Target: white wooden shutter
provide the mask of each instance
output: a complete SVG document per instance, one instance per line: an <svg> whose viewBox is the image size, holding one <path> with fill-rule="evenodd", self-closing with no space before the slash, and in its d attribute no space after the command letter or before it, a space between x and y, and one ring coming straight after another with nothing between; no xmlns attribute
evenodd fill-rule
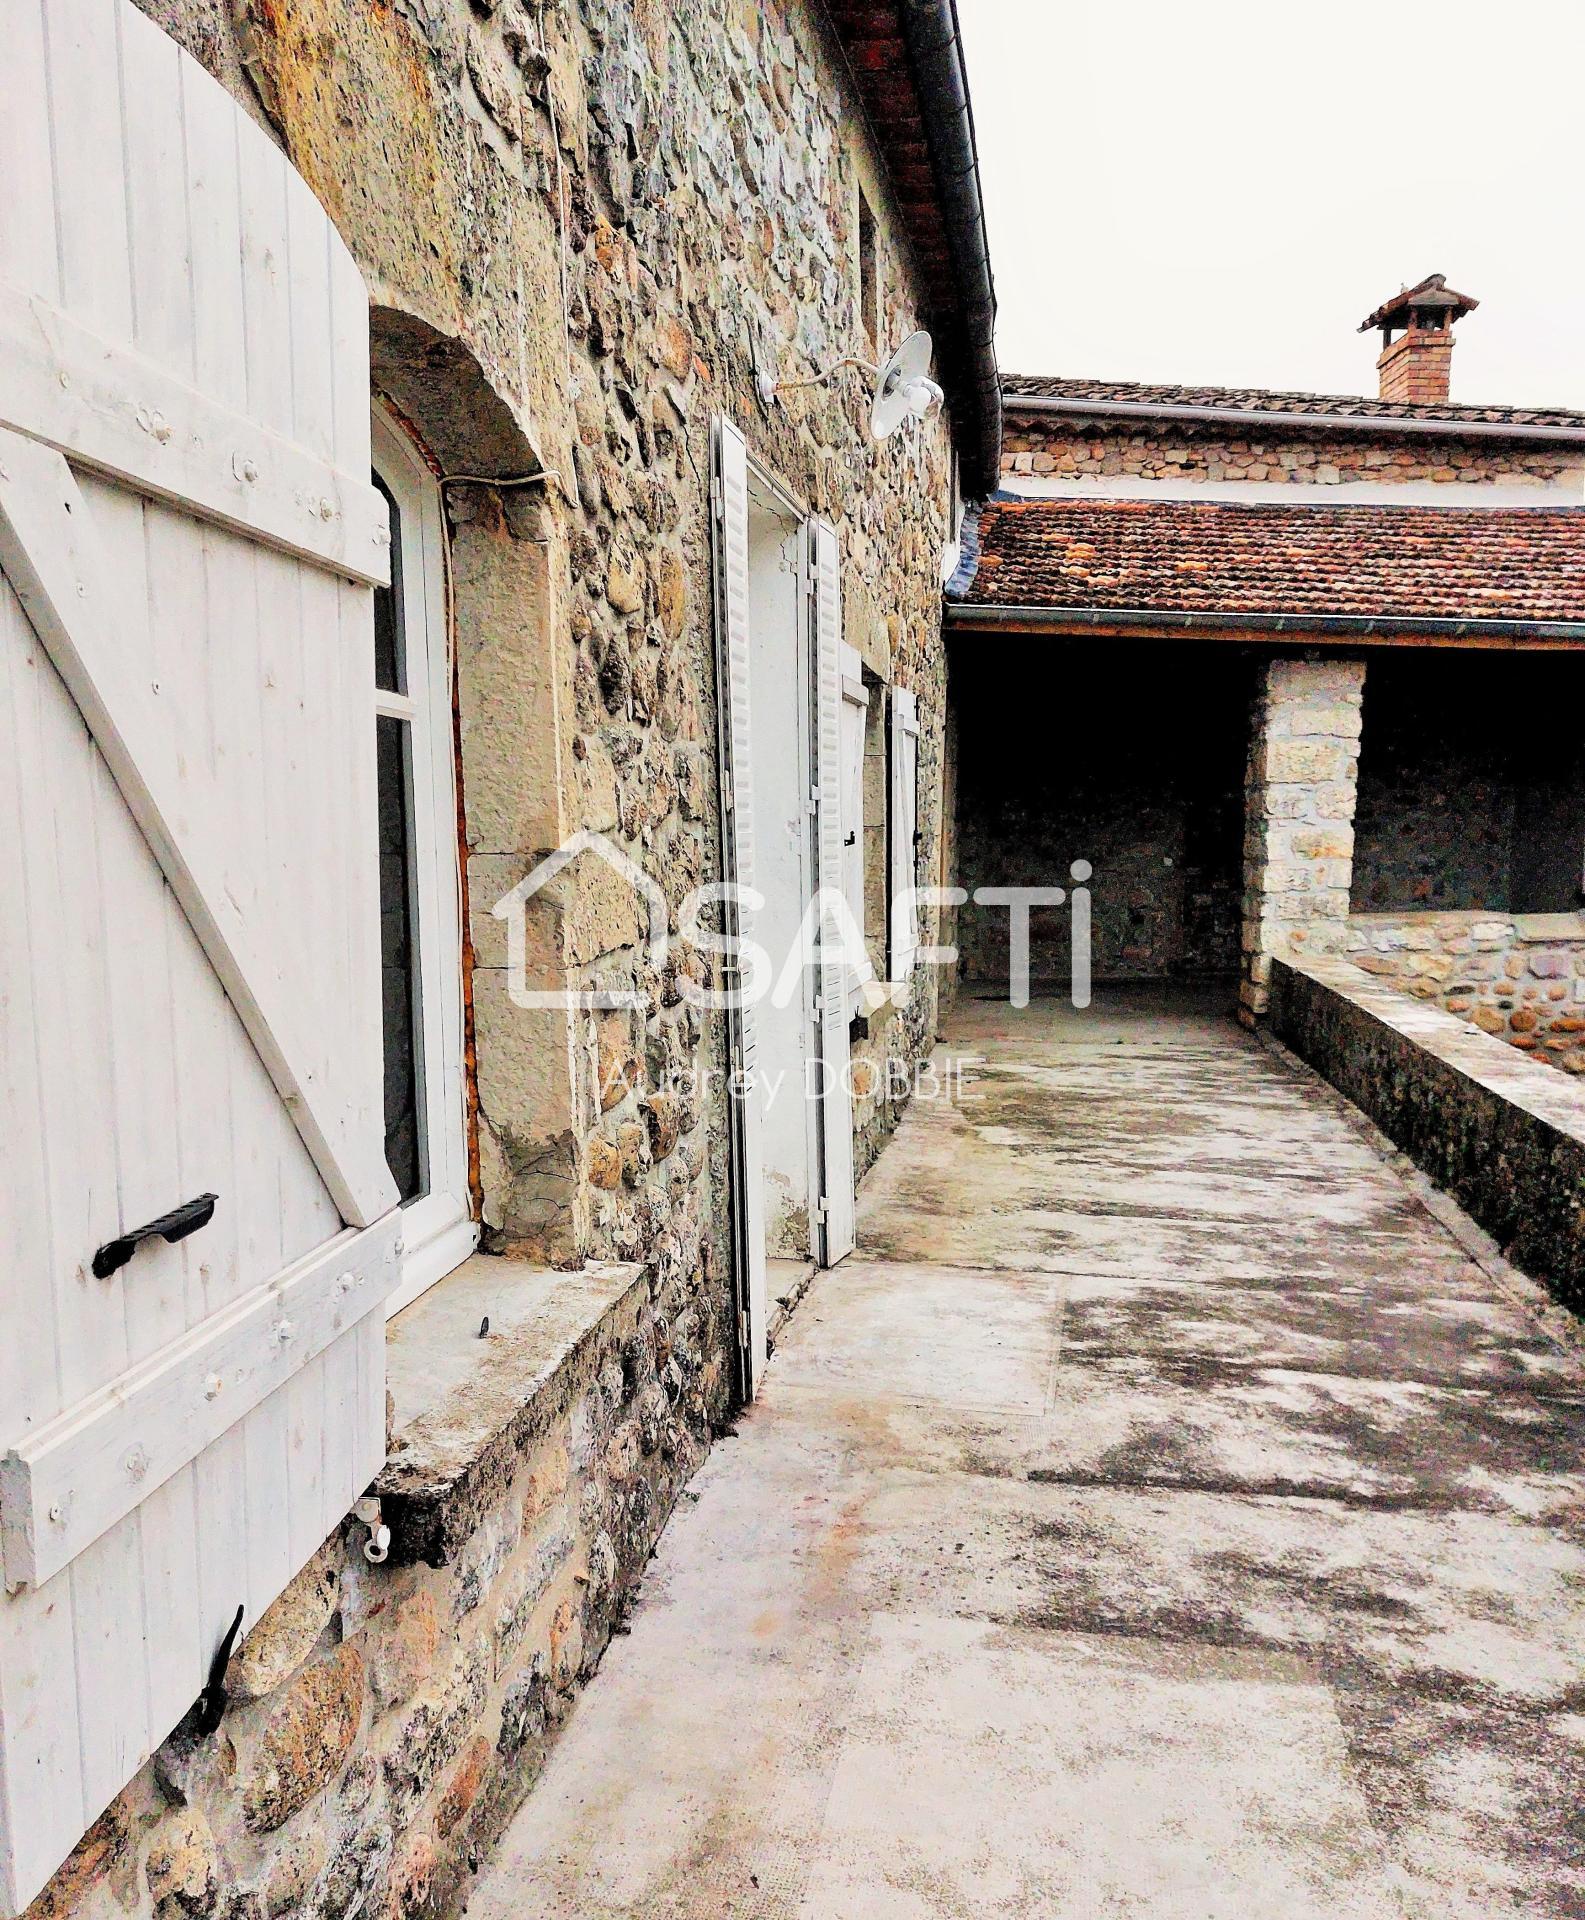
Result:
<svg viewBox="0 0 1585 1920"><path fill-rule="evenodd" d="M812 620L811 650L816 678L817 883L822 894L841 896L844 884L841 651L840 552L835 529L819 519L808 522ZM834 1265L854 1249L855 1203L846 968L839 958L822 961L817 995L822 1094L820 1103L822 1264ZM834 954L840 951L840 929L822 916L822 943L829 939Z"/></svg>
<svg viewBox="0 0 1585 1920"><path fill-rule="evenodd" d="M754 888L754 782L750 704L749 505L746 444L740 432L724 419L716 420L714 435L714 555L723 880L741 890ZM732 1099L734 1246L746 1397L756 1392L766 1363L769 1296L766 1239L763 1117L756 1080L759 1066L756 1008L745 1003L727 1011L729 1062L737 1084ZM752 934L752 915L733 898L724 907L727 938ZM742 984L735 966L728 968L727 986Z"/></svg>
<svg viewBox="0 0 1585 1920"><path fill-rule="evenodd" d="M917 769L919 728L916 695L908 689L892 688L890 699L890 801L888 826L891 912L891 974L894 981L908 980L914 968L918 947L917 911L911 894L917 885Z"/></svg>
<svg viewBox="0 0 1585 1920"><path fill-rule="evenodd" d="M862 660L857 650L844 642L840 646L842 761L841 821L843 836L843 889L855 928L864 931L864 747L869 695L862 678ZM847 1010L850 1018L857 1012L868 969L858 964L847 969L846 984Z"/></svg>
<svg viewBox="0 0 1585 1920"><path fill-rule="evenodd" d="M0 98L0 1136L8 1142L0 1214L6 1324L0 1371L0 1901L18 1912L195 1699L238 1604L250 1628L379 1469L384 1451L383 1298L395 1280L397 1215L382 1152L371 584L385 576L384 507L369 482L367 298L355 267L311 193L260 129L129 0L7 0ZM176 1244L153 1238L104 1279L91 1270L96 1249L207 1191L218 1195L211 1223Z"/></svg>

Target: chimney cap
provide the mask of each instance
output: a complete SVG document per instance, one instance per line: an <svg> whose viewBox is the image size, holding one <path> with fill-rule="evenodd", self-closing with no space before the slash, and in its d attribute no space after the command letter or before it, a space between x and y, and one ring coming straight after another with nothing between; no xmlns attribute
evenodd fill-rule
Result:
<svg viewBox="0 0 1585 1920"><path fill-rule="evenodd" d="M1359 332L1410 324L1410 309L1449 309L1449 321L1455 321L1478 306L1478 299L1448 288L1445 275L1438 273L1428 276L1412 288L1406 287L1360 322Z"/></svg>

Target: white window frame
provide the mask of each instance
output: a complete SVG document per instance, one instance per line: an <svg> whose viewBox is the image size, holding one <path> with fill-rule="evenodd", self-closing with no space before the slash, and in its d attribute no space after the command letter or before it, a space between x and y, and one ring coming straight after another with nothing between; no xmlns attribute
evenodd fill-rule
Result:
<svg viewBox="0 0 1585 1920"><path fill-rule="evenodd" d="M402 616L408 693L375 692L375 714L402 720L411 727L413 808L412 829L416 901L420 1063L420 1113L428 1175L427 1191L403 1206L401 1280L387 1303L388 1316L397 1313L469 1257L478 1244L479 1228L471 1213L462 977L461 887L444 519L439 485L406 436L377 404L373 410L373 465L396 503L400 515Z"/></svg>

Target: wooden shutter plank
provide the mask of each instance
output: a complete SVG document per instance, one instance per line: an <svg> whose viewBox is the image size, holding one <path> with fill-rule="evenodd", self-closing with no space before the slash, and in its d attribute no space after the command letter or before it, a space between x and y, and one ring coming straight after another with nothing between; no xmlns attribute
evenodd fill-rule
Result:
<svg viewBox="0 0 1585 1920"><path fill-rule="evenodd" d="M59 281L44 28L44 0L17 0L7 10L4 42L7 79L5 110L0 113L0 180L5 183L6 204L0 224L0 281L9 280L40 292L53 301L59 297Z"/></svg>
<svg viewBox="0 0 1585 1920"><path fill-rule="evenodd" d="M714 529L720 777L722 801L724 878L741 892L754 887L754 778L750 706L749 503L746 441L731 423L718 418L714 434L716 516ZM763 1115L756 1079L759 1069L756 1007L743 1003L727 1012L729 1044L741 1086L732 1103L735 1202L734 1213L740 1307L748 1313L747 1390L753 1396L766 1365L769 1300L765 1211ZM728 936L746 934L747 909L735 900L724 908Z"/></svg>
<svg viewBox="0 0 1585 1920"><path fill-rule="evenodd" d="M273 429L195 389L151 358L94 332L62 309L11 285L0 284L0 423L67 453L73 460L250 537L367 584L384 584L389 576L388 513L365 473L347 473Z"/></svg>
<svg viewBox="0 0 1585 1920"><path fill-rule="evenodd" d="M330 466L336 459L334 360L328 349L333 326L329 246L330 225L306 181L283 161L287 242L286 291L290 314L292 438Z"/></svg>
<svg viewBox="0 0 1585 1920"><path fill-rule="evenodd" d="M193 925L342 1214L353 1225L368 1225L396 1202L395 1186L374 1142L356 1125L357 1102L343 1103L302 1064L308 1056L290 1014L289 988L277 965L263 958L276 928L253 930L227 890L223 849L201 807L182 791L168 726L145 688L132 680L115 639L109 588L98 562L83 496L58 453L0 431L0 563L81 710L130 808Z"/></svg>
<svg viewBox="0 0 1585 1920"><path fill-rule="evenodd" d="M816 680L816 742L819 801L817 816L817 865L819 890L833 900L844 897L844 828L842 808L842 738L840 548L834 528L818 518L809 523L814 615L813 654ZM823 1264L834 1265L853 1250L856 1234L847 967L835 957L821 960L819 989L822 1078L821 1114L823 1227ZM829 942L833 956L841 950L840 925L828 915L822 921L822 946Z"/></svg>
<svg viewBox="0 0 1585 1920"><path fill-rule="evenodd" d="M44 9L63 304L97 330L117 339L133 337L130 260L124 191L107 189L105 154L124 151L119 78L119 9L115 0L49 0ZM93 128L93 138L84 138L84 128Z"/></svg>
<svg viewBox="0 0 1585 1920"><path fill-rule="evenodd" d="M366 1315L378 1311L397 1281L399 1217L392 1214L370 1229L350 1229L122 1374L11 1448L0 1462L0 1527L7 1587L41 1585L85 1552L144 1498L251 1412ZM278 1477L286 1477L285 1451L268 1463Z"/></svg>
<svg viewBox="0 0 1585 1920"><path fill-rule="evenodd" d="M190 385L194 364L191 248L185 194L171 187L184 179L186 163L181 118L171 107L179 98L181 52L169 35L138 10L118 8L120 24L120 94L127 164L125 183L134 318L138 351ZM32 281L12 275L17 284L32 289Z"/></svg>
<svg viewBox="0 0 1585 1920"><path fill-rule="evenodd" d="M46 1593L31 1591L9 1596L0 1607L0 1757L4 1763L4 1792L0 1792L0 1888L7 1912L20 1913L60 1862L59 1832L82 1833L102 1808L89 1809L83 1795L79 1727L82 1717L75 1654L75 1619L69 1582L61 1581Z"/></svg>

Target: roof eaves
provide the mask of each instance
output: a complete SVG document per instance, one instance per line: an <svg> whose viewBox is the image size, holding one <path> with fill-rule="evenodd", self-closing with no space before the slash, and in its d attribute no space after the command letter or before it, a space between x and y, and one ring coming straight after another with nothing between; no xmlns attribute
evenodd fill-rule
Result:
<svg viewBox="0 0 1585 1920"><path fill-rule="evenodd" d="M1133 418L1219 425L1246 425L1270 430L1367 432L1383 437L1451 437L1536 442L1564 445L1585 445L1585 425L1560 425L1451 416L1412 417L1199 405L1187 403L1131 401L1008 392L1003 397L1007 414L1058 416L1078 419Z"/></svg>

